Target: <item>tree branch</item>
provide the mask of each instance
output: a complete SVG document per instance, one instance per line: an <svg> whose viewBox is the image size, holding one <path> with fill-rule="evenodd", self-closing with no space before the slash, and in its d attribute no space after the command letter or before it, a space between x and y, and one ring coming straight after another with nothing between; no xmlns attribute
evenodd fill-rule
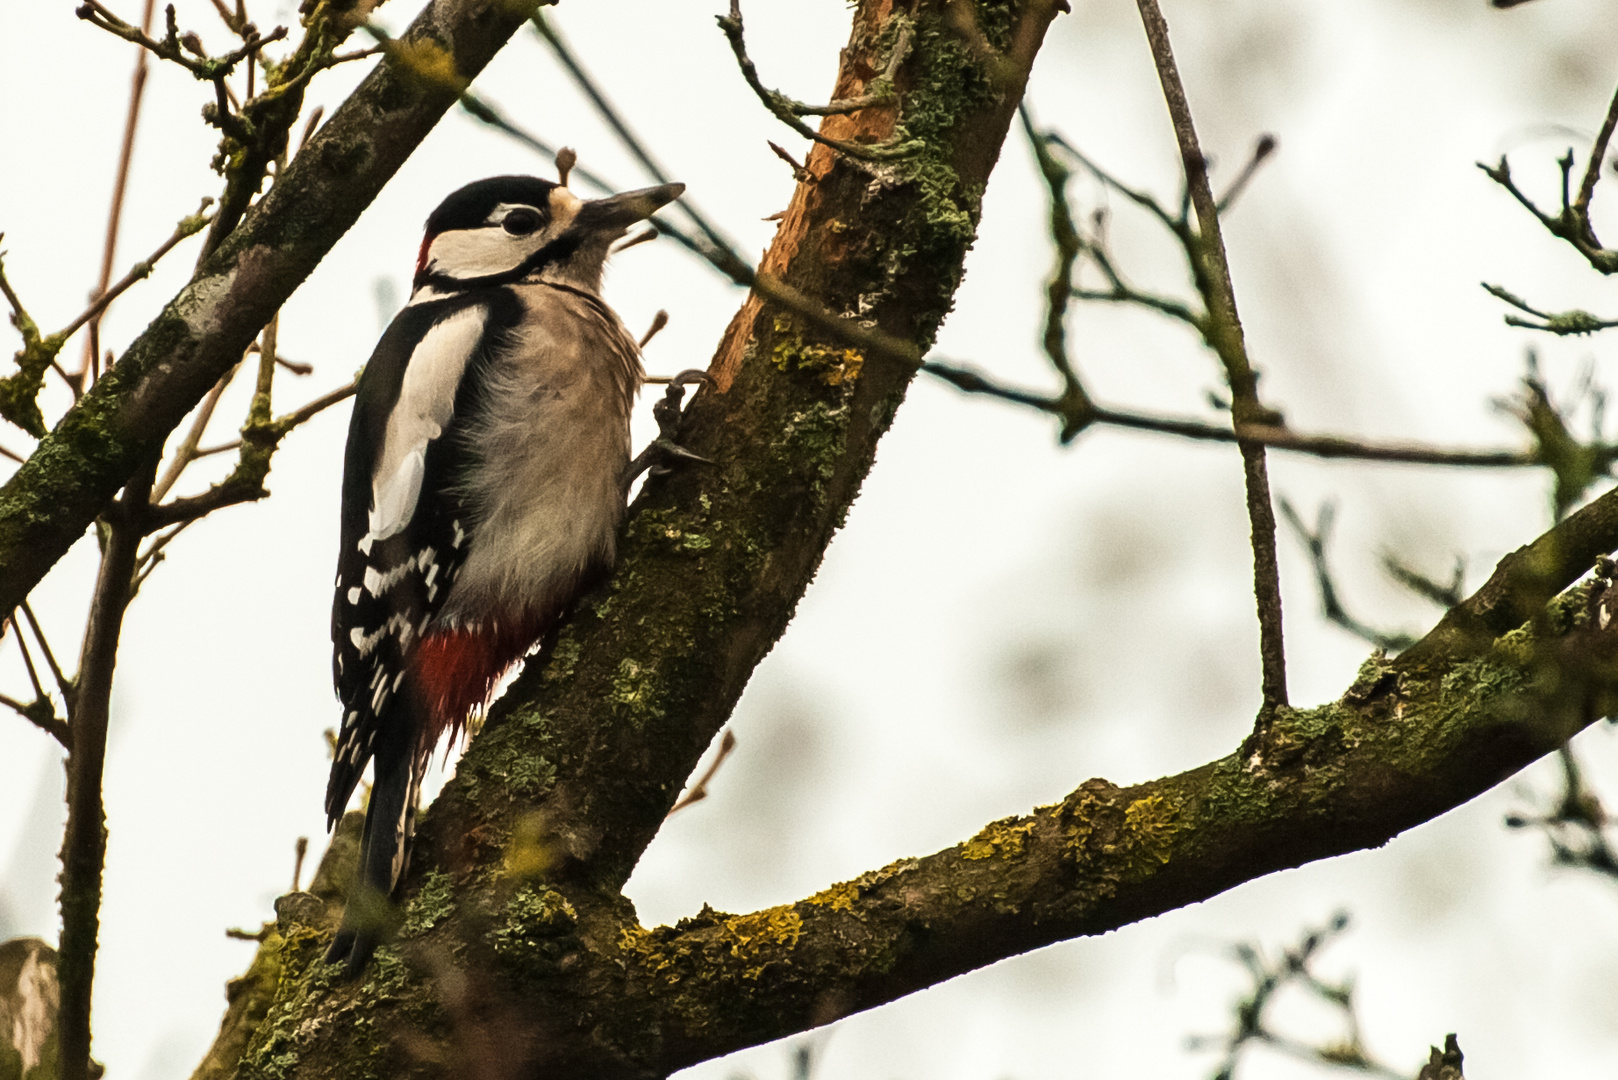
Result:
<svg viewBox="0 0 1618 1080"><path fill-rule="evenodd" d="M1524 627L1497 640L1475 658L1433 665L1369 660L1343 700L1311 710L1281 709L1253 746L1186 773L1125 788L1090 779L1057 804L989 824L970 840L921 859L905 859L789 905L736 916L707 909L673 927L624 930L617 953L632 968L623 985L631 1022L659 1032L664 1050L658 1066L669 1071L867 1009L998 960L1069 938L1096 935L1204 899L1263 874L1382 843L1481 792L1547 752L1618 704L1618 621L1603 629L1583 606L1614 601L1580 589L1550 613L1551 632L1541 637ZM1468 678L1445 678L1465 665Z"/></svg>
<svg viewBox="0 0 1618 1080"><path fill-rule="evenodd" d="M1260 403L1255 373L1248 358L1220 228L1218 203L1210 186L1206 157L1200 147L1186 95L1175 63L1167 27L1156 0L1136 0L1179 145L1187 189L1197 215L1197 233L1188 250L1197 284L1207 308L1205 335L1222 362L1232 393L1232 413L1238 435L1246 424L1273 423L1276 415ZM1288 704L1275 520L1263 445L1239 441L1243 461L1254 564L1254 582L1260 633L1262 687L1267 709Z"/></svg>

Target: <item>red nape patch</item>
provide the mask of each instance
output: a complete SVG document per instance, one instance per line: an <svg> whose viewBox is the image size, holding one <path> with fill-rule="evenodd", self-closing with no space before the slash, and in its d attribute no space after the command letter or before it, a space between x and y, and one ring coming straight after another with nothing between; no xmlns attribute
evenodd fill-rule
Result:
<svg viewBox="0 0 1618 1080"><path fill-rule="evenodd" d="M426 267L432 242L435 238L435 234L429 232L425 234L419 250L417 262L413 279L413 283L419 285Z"/></svg>
<svg viewBox="0 0 1618 1080"><path fill-rule="evenodd" d="M485 704L494 685L512 663L522 657L537 639L542 629L539 620L504 620L484 627L429 632L420 644L411 662L415 680L428 707L429 723L417 752L424 756L430 754L444 732L449 730L452 739L461 732L470 711Z"/></svg>

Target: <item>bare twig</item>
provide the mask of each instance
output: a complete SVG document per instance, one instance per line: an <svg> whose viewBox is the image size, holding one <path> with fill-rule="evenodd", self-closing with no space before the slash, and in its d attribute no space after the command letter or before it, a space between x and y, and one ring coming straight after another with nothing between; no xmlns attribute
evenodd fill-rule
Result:
<svg viewBox="0 0 1618 1080"><path fill-rule="evenodd" d="M57 661L46 637L29 603L25 600L20 607L39 645L61 694L70 720L72 715L74 690L73 682L65 676Z"/></svg>
<svg viewBox="0 0 1618 1080"><path fill-rule="evenodd" d="M715 758L697 781L673 805L666 816L671 817L681 810L708 797L708 785L714 778L725 761L735 748L737 741L732 731L727 727L722 736Z"/></svg>
<svg viewBox="0 0 1618 1080"><path fill-rule="evenodd" d="M1283 949L1279 957L1271 961L1260 945L1242 942L1229 948L1230 956L1247 971L1252 987L1233 1007L1234 1027L1228 1035L1191 1038L1191 1049L1219 1046L1225 1055L1214 1076L1215 1080L1232 1080L1244 1050L1259 1044L1309 1063L1343 1069L1388 1080L1408 1080L1407 1076L1372 1058L1364 1042L1354 1000L1353 982L1328 982L1315 973L1312 966L1323 948L1346 929L1349 920L1346 913L1338 913L1325 928L1307 932L1297 946ZM1277 1031L1269 1014L1282 991L1295 986L1339 1015L1343 1030L1339 1037L1326 1045L1307 1042ZM1457 1062L1461 1056L1456 1046L1453 1056Z"/></svg>
<svg viewBox="0 0 1618 1080"><path fill-rule="evenodd" d="M354 395L357 383L351 382L281 417L258 423L252 420L243 428L244 434L251 433L251 439L240 439L198 452L196 456L240 449L247 443L250 453L245 453L230 476L198 495L178 498L148 508L141 513L142 528L149 532L197 519L224 507L257 500L267 495L262 485L268 473L270 458L279 442L287 433L326 409Z"/></svg>
<svg viewBox="0 0 1618 1080"><path fill-rule="evenodd" d="M1381 558L1382 567L1396 581L1407 589L1447 610L1460 604L1466 598L1463 589L1465 579L1466 561L1463 557L1457 557L1450 582L1442 583L1409 566L1392 553L1384 553Z"/></svg>
<svg viewBox="0 0 1618 1080"><path fill-rule="evenodd" d="M1512 829L1534 828L1543 831L1551 847L1555 865L1592 871L1611 880L1618 880L1618 848L1608 836L1611 818L1599 796L1588 785L1576 758L1570 748L1564 746L1558 753L1563 772L1563 791L1549 810L1541 813L1515 812L1506 817L1505 824Z"/></svg>
<svg viewBox="0 0 1618 1080"><path fill-rule="evenodd" d="M655 314L651 323L638 343L639 349L644 349L655 336L667 326L669 319L668 311L660 308Z"/></svg>
<svg viewBox="0 0 1618 1080"><path fill-rule="evenodd" d="M1247 355L1218 218L1218 206L1210 187L1206 158L1199 145L1188 102L1175 63L1167 27L1156 0L1136 0L1178 141L1190 201L1197 214L1197 235L1189 249L1195 277L1208 311L1208 341L1220 358L1233 394L1232 411L1238 436L1247 425L1273 422L1274 414L1260 403L1255 375ZM1288 700L1286 680L1281 599L1275 537L1276 527L1263 444L1241 440L1254 562L1255 596L1260 626L1262 683L1265 706L1260 723Z"/></svg>
<svg viewBox="0 0 1618 1080"><path fill-rule="evenodd" d="M1572 165L1572 151L1558 161L1562 168L1564 195L1564 208L1554 216L1546 214L1514 182L1506 156L1502 156L1494 167L1478 161L1477 166L1493 181L1501 186L1538 220L1547 231L1568 243L1584 257L1594 269L1604 274L1618 273L1618 250L1604 248L1593 233L1587 216L1575 210L1566 200L1567 179Z"/></svg>
<svg viewBox="0 0 1618 1080"><path fill-rule="evenodd" d="M1342 436L1300 433L1279 425L1246 425L1239 435L1231 428L1189 418L1163 417L1095 405L1093 409L1091 424L1148 431L1196 440L1229 443L1249 441L1275 449L1324 458L1463 467L1528 467L1543 464L1533 453L1513 450L1457 450L1412 443L1375 443ZM994 397L1062 417L1061 401L1039 393L1000 386L978 372L943 361L928 360L921 368L965 392ZM1618 457L1618 447L1607 448L1608 457Z"/></svg>
<svg viewBox="0 0 1618 1080"><path fill-rule="evenodd" d="M1520 297L1502 287L1484 282L1482 286L1487 292L1517 309L1535 317L1540 321L1534 322L1512 315L1506 315L1503 320L1509 325L1548 332L1560 336L1571 336L1585 335L1618 326L1618 320L1605 320L1585 311L1576 309L1555 313L1539 310Z"/></svg>
<svg viewBox="0 0 1618 1080"><path fill-rule="evenodd" d="M1592 146L1576 200L1571 207L1588 228L1589 218L1588 211L1611 138L1618 123L1618 91L1615 91L1600 130Z"/></svg>
<svg viewBox="0 0 1618 1080"><path fill-rule="evenodd" d="M23 338L23 347L15 355L18 371L0 380L0 415L37 438L45 436L45 424L36 402L45 371L55 365L57 355L75 332L103 312L112 301L137 282L150 275L156 262L181 241L205 227L208 221L204 211L212 200L204 199L198 213L181 220L169 238L147 259L135 264L123 279L103 292L79 315L61 330L48 335L41 335L36 324L26 311L0 264L0 290L12 308L12 322Z"/></svg>
<svg viewBox="0 0 1618 1080"><path fill-rule="evenodd" d="M620 142L658 184L671 183L670 176L654 158L646 144L633 131L570 49L565 40L546 18L542 10L537 10L530 21L533 27ZM708 240L717 249L724 252L735 262L742 262L733 242L709 222L689 196L682 195L674 204Z"/></svg>
<svg viewBox="0 0 1618 1080"><path fill-rule="evenodd" d="M856 159L875 162L890 161L912 156L921 149L920 141L895 139L879 144L865 145L829 138L805 124L800 117L807 115L839 115L895 101L894 75L908 51L910 42L908 25L902 25L883 73L872 79L865 94L858 98L816 106L805 104L764 86L747 52L739 0L731 0L729 15L716 18L729 43L745 81L770 113L802 136Z"/></svg>
<svg viewBox="0 0 1618 1080"><path fill-rule="evenodd" d="M105 294L110 284L133 149L148 73L148 50L137 49L135 69L132 78L127 112L104 243L102 264L93 299ZM99 325L101 317L99 313L92 321L85 343L84 355L77 375L66 379L76 398L88 383L99 377ZM141 25L142 33L150 33L155 10L155 0L146 0Z"/></svg>
<svg viewBox="0 0 1618 1080"><path fill-rule="evenodd" d="M189 518L154 536L145 550L136 560L134 581L131 588L131 600L138 594L140 589L155 570L166 558L165 548L183 531L200 518Z"/></svg>
<svg viewBox="0 0 1618 1080"><path fill-rule="evenodd" d="M794 179L801 183L813 182L814 176L784 148L772 141L766 140L768 146L778 158L788 164L792 171Z"/></svg>
<svg viewBox="0 0 1618 1080"><path fill-rule="evenodd" d="M548 159L554 159L559 150L515 123L493 104L470 93L463 93L459 100L462 108L476 118ZM667 235L735 281L737 265L750 274L746 263L732 252L728 254L712 244L690 234L662 217L654 216L650 221L661 235ZM576 166L570 171L589 187L600 192L611 193L620 190L608 180L585 168Z"/></svg>
<svg viewBox="0 0 1618 1080"><path fill-rule="evenodd" d="M239 366L229 370L211 390L198 407L189 430L172 455L168 466L154 486L151 497L152 502L160 502L169 492L187 467L199 456L197 449L221 397L238 370Z"/></svg>
<svg viewBox="0 0 1618 1080"><path fill-rule="evenodd" d="M87 322L103 313L110 304L132 286L150 275L158 262L181 242L208 226L213 218L205 212L213 202L212 198L204 197L197 212L178 221L173 233L147 258L134 264L122 279L104 291L94 302L57 334L65 340Z"/></svg>
<svg viewBox="0 0 1618 1080"><path fill-rule="evenodd" d="M1045 324L1042 341L1047 358L1062 380L1062 391L1057 400L1064 422L1059 438L1064 443L1069 442L1094 420L1094 406L1067 354L1065 327L1067 308L1073 293L1075 263L1084 249L1067 203L1066 186L1071 174L1050 152L1046 141L1035 129L1025 104L1018 112L1048 191L1050 233L1057 252L1057 258L1046 286L1047 299Z"/></svg>
<svg viewBox="0 0 1618 1080"><path fill-rule="evenodd" d="M1240 197L1260 167L1274 152L1278 146L1278 140L1271 134L1266 133L1260 136L1256 143L1252 154L1241 171L1223 195L1219 197L1216 204L1218 211L1223 213Z"/></svg>
<svg viewBox="0 0 1618 1080"><path fill-rule="evenodd" d="M166 7L167 30L163 39L154 39L141 29L124 22L97 0L86 0L75 12L78 17L108 32L142 47L160 58L184 67L200 80L212 81L219 85L237 64L253 55L264 45L284 39L287 35L287 27L278 27L263 37L252 31L238 49L219 57L202 56L195 58L186 54L191 51L200 52L200 44L184 40L193 36L178 34L173 5Z"/></svg>
<svg viewBox="0 0 1618 1080"><path fill-rule="evenodd" d="M13 613L6 618L14 634L14 638L17 642L30 682L35 694L36 701L47 699L48 695L40 681L27 644Z"/></svg>
<svg viewBox="0 0 1618 1080"><path fill-rule="evenodd" d="M1320 506L1313 530L1308 526L1287 499L1282 498L1279 503L1282 514L1310 556L1324 614L1327 619L1377 648L1390 652L1397 652L1409 647L1416 640L1410 634L1382 632L1353 617L1341 603L1328 560L1328 547L1335 518L1336 505L1328 501Z"/></svg>
<svg viewBox="0 0 1618 1080"><path fill-rule="evenodd" d="M37 699L31 704L25 704L5 694L0 694L0 704L11 709L53 737L63 747L71 750L72 733L69 724L56 716L47 699Z"/></svg>
<svg viewBox="0 0 1618 1080"><path fill-rule="evenodd" d="M300 891L301 873L308 849L309 842L307 836L299 836L295 844L295 858L294 873L291 888L292 893Z"/></svg>

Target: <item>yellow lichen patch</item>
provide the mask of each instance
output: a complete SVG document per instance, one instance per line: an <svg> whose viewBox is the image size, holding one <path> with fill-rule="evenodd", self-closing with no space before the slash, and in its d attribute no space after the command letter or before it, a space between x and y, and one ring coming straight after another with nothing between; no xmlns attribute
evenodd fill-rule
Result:
<svg viewBox="0 0 1618 1080"><path fill-rule="evenodd" d="M751 964L742 974L747 978L757 978L764 968L762 961L770 958L757 955L761 950L774 946L795 947L802 934L802 920L792 905L782 905L750 914L726 918L722 925L721 941L728 943L730 956Z"/></svg>
<svg viewBox="0 0 1618 1080"><path fill-rule="evenodd" d="M792 905L783 905L744 915L723 915L706 911L696 919L682 921L679 927L648 930L640 926L626 927L620 932L619 947L625 953L632 954L646 971L659 975L674 984L693 971L727 971L741 979L758 980L770 963L780 960L782 951L794 948L802 936L802 920Z"/></svg>
<svg viewBox="0 0 1618 1080"><path fill-rule="evenodd" d="M389 55L402 67L423 81L460 93L465 89L469 81L457 71L454 59L448 50L430 40L421 39L413 41L396 41L389 44Z"/></svg>
<svg viewBox="0 0 1618 1080"><path fill-rule="evenodd" d="M852 882L842 882L834 885L808 898L806 902L812 905L824 907L834 911L844 910L852 911L859 891L857 885Z"/></svg>
<svg viewBox="0 0 1618 1080"><path fill-rule="evenodd" d="M1178 807L1160 795L1150 795L1130 803L1125 812L1125 837L1121 846L1127 845L1132 855L1131 868L1139 872L1149 872L1156 865L1166 864L1171 858L1173 837L1177 830Z"/></svg>
<svg viewBox="0 0 1618 1080"><path fill-rule="evenodd" d="M834 387L858 381L865 357L858 350L806 342L789 318L782 316L775 319L774 328L777 336L772 351L772 362L781 371L809 371L815 373L824 384Z"/></svg>
<svg viewBox="0 0 1618 1080"><path fill-rule="evenodd" d="M962 846L962 857L969 860L989 859L998 855L1010 859L1023 855L1026 839L1033 831L1037 823L1033 818L1024 820L1013 817L991 823Z"/></svg>

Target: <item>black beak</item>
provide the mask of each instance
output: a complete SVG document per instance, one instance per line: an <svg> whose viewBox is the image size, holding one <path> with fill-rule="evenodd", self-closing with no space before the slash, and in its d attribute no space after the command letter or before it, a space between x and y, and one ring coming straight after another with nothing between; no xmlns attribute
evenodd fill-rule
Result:
<svg viewBox="0 0 1618 1080"><path fill-rule="evenodd" d="M589 231L625 231L632 225L649 217L657 211L683 194L686 186L680 182L626 192L604 198L586 201L582 204L574 221L574 227L582 227Z"/></svg>

